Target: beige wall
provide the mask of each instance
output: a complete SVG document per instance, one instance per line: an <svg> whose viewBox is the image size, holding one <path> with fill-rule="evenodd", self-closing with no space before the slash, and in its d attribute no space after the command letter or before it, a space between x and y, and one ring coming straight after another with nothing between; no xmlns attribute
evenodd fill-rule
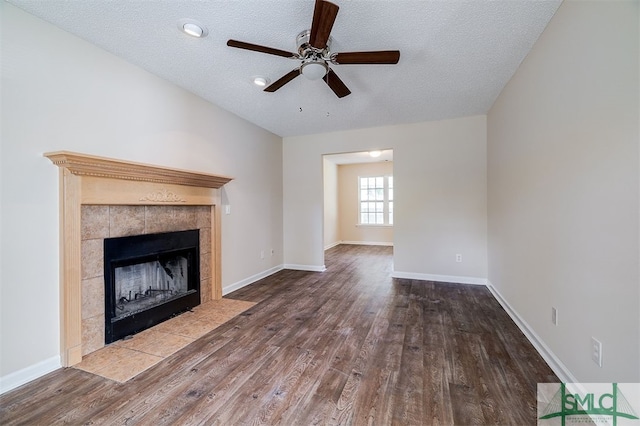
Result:
<svg viewBox="0 0 640 426"><path fill-rule="evenodd" d="M338 208L339 204L338 197L338 166L334 163L323 158L324 206L324 213L323 217L324 229L324 237L323 244L325 248L329 248L339 244L340 240L339 233L339 226L340 220Z"/></svg>
<svg viewBox="0 0 640 426"><path fill-rule="evenodd" d="M223 286L226 290L282 266L282 139L59 29L0 1L2 25L2 121L0 201L2 205L0 255L0 374L2 386L33 374L41 374L59 365L59 273L58 168L41 155L46 151L66 150L235 177L222 191L223 202L231 205L231 214L222 216L222 264ZM264 249L265 259L259 257Z"/></svg>
<svg viewBox="0 0 640 426"><path fill-rule="evenodd" d="M418 278L475 282L486 282L486 116L476 116L451 120L374 128L286 138L283 143L284 227L285 265L317 270L324 266L323 236L323 203L322 154L367 151L377 149L394 149L395 214L394 237L394 268L397 275ZM463 254L463 263L455 263L456 253Z"/></svg>
<svg viewBox="0 0 640 426"><path fill-rule="evenodd" d="M562 364L581 382L640 382L639 177L639 134L638 1L590 2L564 1L530 53L494 104L488 116L488 168L489 280ZM590 358L590 339L593 335L603 343L603 366L599 368ZM558 308L559 326L551 324L551 306Z"/></svg>
<svg viewBox="0 0 640 426"><path fill-rule="evenodd" d="M338 166L338 172L340 232L339 237L341 241L348 243L363 243L393 245L393 227L387 226L359 226L358 191L358 177L385 176L393 175L393 162L378 162L373 163L347 164Z"/></svg>

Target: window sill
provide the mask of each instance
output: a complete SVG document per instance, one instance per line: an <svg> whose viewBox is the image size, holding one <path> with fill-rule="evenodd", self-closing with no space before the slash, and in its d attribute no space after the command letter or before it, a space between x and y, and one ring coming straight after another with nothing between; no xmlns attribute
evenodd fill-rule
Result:
<svg viewBox="0 0 640 426"><path fill-rule="evenodd" d="M356 224L356 227L360 227L381 228L393 228L393 225L387 224Z"/></svg>

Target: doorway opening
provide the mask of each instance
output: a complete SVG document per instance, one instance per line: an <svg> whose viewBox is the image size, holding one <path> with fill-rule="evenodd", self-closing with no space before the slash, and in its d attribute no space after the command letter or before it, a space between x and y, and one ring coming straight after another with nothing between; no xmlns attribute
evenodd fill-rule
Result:
<svg viewBox="0 0 640 426"><path fill-rule="evenodd" d="M394 221L393 210L394 202L393 149L384 149L376 152L370 151L329 154L323 155L323 192L324 196L323 227L323 244L325 250L340 244L379 245L393 246L393 225Z"/></svg>

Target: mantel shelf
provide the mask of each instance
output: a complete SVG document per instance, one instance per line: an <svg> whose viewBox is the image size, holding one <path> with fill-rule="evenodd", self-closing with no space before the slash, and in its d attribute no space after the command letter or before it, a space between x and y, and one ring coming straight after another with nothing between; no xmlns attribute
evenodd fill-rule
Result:
<svg viewBox="0 0 640 426"><path fill-rule="evenodd" d="M118 179L173 184L218 189L230 181L231 177L203 173L133 162L119 160L65 151L57 151L43 154L59 167L68 169L72 174L83 176L91 176Z"/></svg>

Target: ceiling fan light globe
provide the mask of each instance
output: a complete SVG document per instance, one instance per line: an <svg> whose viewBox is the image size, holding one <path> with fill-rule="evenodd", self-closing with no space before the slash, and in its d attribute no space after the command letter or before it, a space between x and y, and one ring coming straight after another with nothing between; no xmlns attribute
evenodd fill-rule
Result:
<svg viewBox="0 0 640 426"><path fill-rule="evenodd" d="M327 74L328 69L325 63L321 62L309 62L302 65L301 72L305 77L311 80L317 80L322 78Z"/></svg>

